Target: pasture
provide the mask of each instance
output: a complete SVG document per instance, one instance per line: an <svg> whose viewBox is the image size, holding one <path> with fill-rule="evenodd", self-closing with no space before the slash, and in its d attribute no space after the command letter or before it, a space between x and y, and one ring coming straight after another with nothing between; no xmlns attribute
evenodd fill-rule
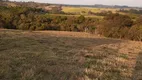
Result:
<svg viewBox="0 0 142 80"><path fill-rule="evenodd" d="M141 63L142 59L142 54L141 50L142 48L142 43L140 42L131 41L115 39L111 39L103 37L98 37L98 36L87 33L81 32L74 32L52 31L34 31L30 32L30 31L8 30L0 30L0 80L133 80L131 79L136 80L142 79L142 67Z"/></svg>

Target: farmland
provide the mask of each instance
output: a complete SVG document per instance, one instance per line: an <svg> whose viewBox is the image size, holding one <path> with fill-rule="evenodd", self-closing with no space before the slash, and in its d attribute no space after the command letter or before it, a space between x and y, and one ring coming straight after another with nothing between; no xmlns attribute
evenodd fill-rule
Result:
<svg viewBox="0 0 142 80"><path fill-rule="evenodd" d="M127 15L131 17L132 18L137 18L140 16L135 14L130 13L120 12L121 8L95 8L91 7L93 8L89 7L69 7L63 6L62 9L62 11L66 13L70 13L78 15L83 15L89 17L93 17L101 19L105 16L91 15L90 16L89 12L96 13L105 13L106 15L107 12L118 13L123 15ZM128 10L128 11L132 9L130 8L123 8L124 10Z"/></svg>
<svg viewBox="0 0 142 80"><path fill-rule="evenodd" d="M109 11L113 11L111 12L115 13L120 9L118 8L119 9L115 8L96 8L82 7L63 7L63 11L67 13L82 13L84 10L86 14L87 13L90 11L97 13L96 12Z"/></svg>

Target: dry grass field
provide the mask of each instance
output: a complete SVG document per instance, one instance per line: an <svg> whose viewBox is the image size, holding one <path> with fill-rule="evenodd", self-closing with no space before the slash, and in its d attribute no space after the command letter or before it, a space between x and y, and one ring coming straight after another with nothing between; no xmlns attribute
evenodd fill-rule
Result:
<svg viewBox="0 0 142 80"><path fill-rule="evenodd" d="M62 11L66 13L82 13L82 11L86 12L87 14L89 11L93 12L98 13L96 12L109 11L113 11L111 12L116 13L119 9L120 8L113 9L115 8L96 8L82 7L62 7L63 10Z"/></svg>
<svg viewBox="0 0 142 80"><path fill-rule="evenodd" d="M79 14L77 15L67 15L61 14L63 15L59 14L57 15L64 16L77 16L84 15L86 17L91 17L101 19L103 18L103 16L91 15L88 14L89 11L96 13L98 13L106 11L111 11L113 13L118 13L123 15L127 15L131 17L132 18L137 18L140 16L136 14L125 13L123 12L119 12L120 8L96 8L82 7L64 7L66 6L62 7L62 11L66 13L70 13ZM130 10L130 8L125 8L125 10ZM56 15L58 14L54 14L52 15Z"/></svg>
<svg viewBox="0 0 142 80"><path fill-rule="evenodd" d="M141 80L142 78L142 44L141 42L129 41L125 40L111 39L100 37L95 36L87 33L71 32L39 31L35 31L31 32L27 31L5 30L0 30L0 80Z"/></svg>

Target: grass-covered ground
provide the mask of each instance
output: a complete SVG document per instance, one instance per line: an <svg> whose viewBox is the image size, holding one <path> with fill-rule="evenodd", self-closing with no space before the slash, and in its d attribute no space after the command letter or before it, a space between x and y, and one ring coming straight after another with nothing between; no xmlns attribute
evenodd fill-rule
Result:
<svg viewBox="0 0 142 80"><path fill-rule="evenodd" d="M61 14L45 14L49 16L49 15L52 16L60 16L73 17L79 17L81 15L73 15ZM101 16L89 15L82 15L86 18L90 18L103 19L104 17L105 16Z"/></svg>
<svg viewBox="0 0 142 80"><path fill-rule="evenodd" d="M66 13L78 13L82 14L86 15L84 14L89 15L87 13L90 11L96 13L98 13L106 11L107 13L107 11L111 11L113 13L118 13L122 14L127 15L127 13L121 12L118 11L122 8L98 8L84 7L64 7L66 6L62 7L62 11ZM124 10L130 10L130 8L124 8ZM84 12L84 13L83 14L83 12Z"/></svg>
<svg viewBox="0 0 142 80"><path fill-rule="evenodd" d="M120 8L96 8L82 7L64 7L66 6L62 7L62 11L66 13L72 13L77 15L71 15L57 14L52 14L54 15L67 16L77 16L84 15L86 17L91 17L101 19L105 16L90 15L87 13L90 11L94 13L106 12L105 11L107 12L110 11L113 13L118 13L123 15L127 15L131 17L134 21L136 19L141 15L137 14L129 13L119 12ZM129 8L125 8L125 10L131 10Z"/></svg>
<svg viewBox="0 0 142 80"><path fill-rule="evenodd" d="M86 33L70 32L64 32L44 31L40 31L32 32L26 31L4 30L0 30L0 80L133 80L131 79L136 80L142 79L142 52L141 54L142 47L142 43L140 42L127 41L114 39L102 38Z"/></svg>
<svg viewBox="0 0 142 80"><path fill-rule="evenodd" d="M82 7L62 7L63 10L62 11L66 13L82 13L83 10L86 14L87 13L90 11L95 13L105 11L113 11L111 12L115 13L120 9L118 8L96 8Z"/></svg>

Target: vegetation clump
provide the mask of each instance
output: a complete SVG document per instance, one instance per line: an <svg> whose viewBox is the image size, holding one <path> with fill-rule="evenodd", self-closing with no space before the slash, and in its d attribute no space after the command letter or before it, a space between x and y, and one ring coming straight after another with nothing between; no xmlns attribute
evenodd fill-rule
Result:
<svg viewBox="0 0 142 80"><path fill-rule="evenodd" d="M134 20L131 16L117 13L113 13L110 11L106 11L98 13L87 12L91 15L103 16L105 17L101 19L90 17L85 17L84 15L76 16L74 15L70 16L64 15L66 16L60 15L49 15L52 14L63 14L65 13L61 13L60 10L55 9L57 8L53 8L53 11L46 11L41 8L28 7L22 6L12 7L4 6L0 6L0 28L12 29L29 30L52 30L65 31L88 32L89 32L102 35L108 37L124 39L137 40L141 41L142 39L142 32L141 28L142 24L142 17L139 18ZM132 11L131 9L130 11ZM8 14L5 14L6 13Z"/></svg>

